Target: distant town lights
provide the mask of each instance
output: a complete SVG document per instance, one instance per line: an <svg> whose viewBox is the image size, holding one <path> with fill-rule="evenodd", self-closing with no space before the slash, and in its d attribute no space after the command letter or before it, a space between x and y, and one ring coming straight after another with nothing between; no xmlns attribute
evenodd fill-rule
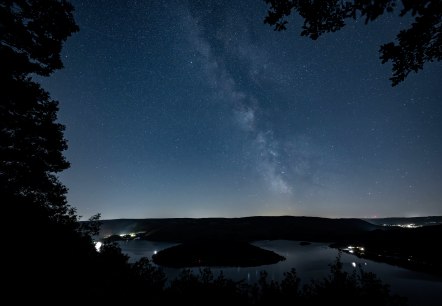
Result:
<svg viewBox="0 0 442 306"><path fill-rule="evenodd" d="M395 226L405 228L416 228L424 226L422 225L418 225L414 223L404 224L385 224L384 222L383 226L393 226L393 227Z"/></svg>
<svg viewBox="0 0 442 306"><path fill-rule="evenodd" d="M349 247L342 249L345 251L349 253L354 254L355 252L360 254L365 252L365 248L361 246L350 246L352 245L348 246Z"/></svg>

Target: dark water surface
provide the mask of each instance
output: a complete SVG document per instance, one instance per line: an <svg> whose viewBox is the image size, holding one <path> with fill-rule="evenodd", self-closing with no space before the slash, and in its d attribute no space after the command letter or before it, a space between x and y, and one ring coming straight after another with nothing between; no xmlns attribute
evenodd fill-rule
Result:
<svg viewBox="0 0 442 306"><path fill-rule="evenodd" d="M256 267L244 268L223 267L211 269L216 276L221 270L226 277L236 280L244 280L250 284L258 280L260 271L267 271L269 279L279 281L283 279L283 273L294 267L303 282L308 282L312 279L321 279L329 274L329 266L336 258L338 251L323 243L314 243L303 246L296 241L277 240L275 241L256 241L254 245L273 251L285 257L286 260L275 264ZM373 272L386 283L390 284L392 292L408 297L410 305L442 305L442 278L386 264L363 259L343 252L341 259L346 270L350 272L359 264L367 271ZM173 243L157 242L138 240L134 240L119 243L123 252L130 256L130 261L133 262L143 257L151 258L156 252L174 245ZM169 268L163 268L168 278L172 279L180 273L181 269ZM192 268L193 272L198 272L200 268Z"/></svg>

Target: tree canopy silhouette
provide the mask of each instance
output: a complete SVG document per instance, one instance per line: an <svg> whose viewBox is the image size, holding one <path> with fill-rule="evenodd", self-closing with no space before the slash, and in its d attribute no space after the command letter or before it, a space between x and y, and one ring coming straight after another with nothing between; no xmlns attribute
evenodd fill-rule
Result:
<svg viewBox="0 0 442 306"><path fill-rule="evenodd" d="M417 72L422 69L426 62L440 61L442 57L442 2L438 0L356 0L352 1L330 0L264 0L270 7L264 22L274 27L276 31L286 30L288 16L295 10L304 20L301 33L302 36L307 36L314 40L325 33L338 31L346 25L346 19L364 18L366 24L375 20L385 13L391 13L396 10L399 2L403 5L399 12L399 16L403 17L410 13L414 20L409 29L402 30L397 34L396 41L387 43L380 47L380 57L382 63L393 62L391 82L393 87L405 80L412 71Z"/></svg>
<svg viewBox="0 0 442 306"><path fill-rule="evenodd" d="M47 76L56 70L63 68L60 54L63 42L73 33L79 30L73 18L73 7L69 2L62 0L2 0L0 6L0 47L2 75L25 76L34 73L40 75Z"/></svg>
<svg viewBox="0 0 442 306"><path fill-rule="evenodd" d="M63 155L67 145L63 135L64 126L57 122L58 103L31 77L36 76L48 76L54 71L63 67L60 54L63 43L71 34L78 30L72 15L73 8L68 2L60 0L18 0L14 1L2 0L0 4L0 82L1 86L0 99L0 198L8 213L6 217L17 221L9 246L14 250L12 262L16 263L8 281L17 289L22 288L24 295L17 296L15 300L26 299L27 293L36 300L48 301L67 294L77 280L76 273L83 273L93 266L93 259L96 253L90 237L82 232L74 209L68 205L66 198L67 189L59 180L56 174L68 168L69 164ZM88 284L84 281L83 288L87 288Z"/></svg>
<svg viewBox="0 0 442 306"><path fill-rule="evenodd" d="M78 30L72 15L73 8L67 1L37 1L3 1L0 5L0 79L2 86L0 112L0 186L3 199L9 199L13 202L19 199L45 210L48 217L58 222L71 222L76 220L74 211L67 205L65 194L67 190L59 181L55 174L70 167L62 153L68 146L63 136L64 126L56 122L57 118L58 102L51 99L49 93L31 79L32 75L48 76L54 71L63 67L60 57L63 42L74 32Z"/></svg>
<svg viewBox="0 0 442 306"><path fill-rule="evenodd" d="M87 301L104 303L127 300L127 295L134 286L149 288L154 292L164 277L146 261L142 261L133 266L128 264L128 257L123 255L117 244L104 243L98 253L91 238L99 232L99 214L91 218L89 223L80 224L74 208L68 205L66 198L67 189L59 180L56 174L68 168L69 164L62 153L68 146L63 134L65 127L57 122L58 103L31 77L36 76L46 76L63 67L60 54L64 41L78 29L73 17L73 6L65 0L1 0L0 5L0 82L1 86L0 97L0 199L7 208L7 218L16 221L12 234L5 235L12 255L7 264L11 266L4 278L14 294L14 303L27 302L32 298L32 303L61 304Z"/></svg>

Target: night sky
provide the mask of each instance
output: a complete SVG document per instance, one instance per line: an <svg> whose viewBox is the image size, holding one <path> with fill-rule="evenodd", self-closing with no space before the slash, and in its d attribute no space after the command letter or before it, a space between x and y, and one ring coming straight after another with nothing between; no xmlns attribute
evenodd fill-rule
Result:
<svg viewBox="0 0 442 306"><path fill-rule="evenodd" d="M62 53L65 68L41 82L60 103L59 121L65 125L69 149L65 153L72 167L59 176L69 189L68 201L84 219L100 211L103 218L213 217L237 217L255 215L303 215L329 217L370 217L442 215L442 64L428 63L422 71L395 87L390 86L391 64L381 65L378 51L381 44L392 41L398 32L409 24L409 19L388 15L367 26L362 21L349 23L344 30L326 35L315 41L300 36L300 18L291 18L286 32L276 32L263 22L267 8L264 1L71 1L76 8L75 17L81 31L67 40Z"/></svg>

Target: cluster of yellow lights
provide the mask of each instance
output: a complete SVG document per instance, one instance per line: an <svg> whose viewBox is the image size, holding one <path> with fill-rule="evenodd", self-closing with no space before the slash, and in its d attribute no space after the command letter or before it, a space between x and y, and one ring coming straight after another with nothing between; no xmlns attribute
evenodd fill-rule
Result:
<svg viewBox="0 0 442 306"><path fill-rule="evenodd" d="M361 246L349 246L343 250L350 252L348 253L354 253L355 251L364 252L365 250L365 248Z"/></svg>
<svg viewBox="0 0 442 306"><path fill-rule="evenodd" d="M128 235L133 238L137 237L136 236L136 233L130 233L126 234L124 233L119 235L120 237L124 237Z"/></svg>
<svg viewBox="0 0 442 306"><path fill-rule="evenodd" d="M399 225L400 227L409 228L414 228L421 227L413 223L409 223L411 224L405 224Z"/></svg>
<svg viewBox="0 0 442 306"><path fill-rule="evenodd" d="M422 227L422 225L417 225L413 223L408 223L410 224L383 224L383 226L395 226L405 228L415 228Z"/></svg>

